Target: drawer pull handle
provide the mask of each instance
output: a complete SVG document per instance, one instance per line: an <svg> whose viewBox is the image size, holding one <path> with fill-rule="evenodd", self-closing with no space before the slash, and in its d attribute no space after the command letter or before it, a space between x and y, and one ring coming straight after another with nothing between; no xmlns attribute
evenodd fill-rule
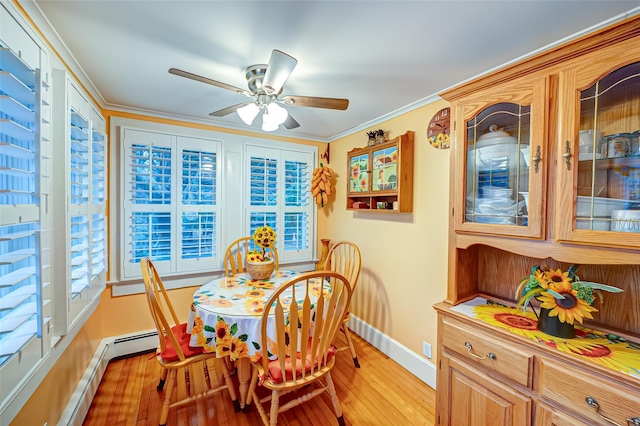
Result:
<svg viewBox="0 0 640 426"><path fill-rule="evenodd" d="M634 426L640 426L640 417L632 417L634 418L630 418L626 419L627 423L627 425Z"/></svg>
<svg viewBox="0 0 640 426"><path fill-rule="evenodd" d="M489 358L490 360L494 360L497 358L495 354L491 352L483 356L480 356L472 352L472 347L471 343L467 342L465 342L465 347L470 355L475 358L481 360L483 360Z"/></svg>
<svg viewBox="0 0 640 426"><path fill-rule="evenodd" d="M613 425L620 426L620 424L609 418L605 416L599 412L600 406L596 399L589 396L584 399L588 405L594 408L595 412L600 418L609 423ZM634 424L640 424L635 422L640 420L640 418L635 417L627 419L627 424L636 425Z"/></svg>

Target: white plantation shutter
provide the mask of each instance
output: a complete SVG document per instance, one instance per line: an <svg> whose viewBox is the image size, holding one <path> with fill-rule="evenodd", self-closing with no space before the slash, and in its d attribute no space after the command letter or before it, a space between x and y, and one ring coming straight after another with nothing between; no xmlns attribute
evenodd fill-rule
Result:
<svg viewBox="0 0 640 426"><path fill-rule="evenodd" d="M69 211L71 215L69 219L70 223L70 249L71 275L70 292L71 300L77 299L84 290L90 288L90 240L88 205L89 205L89 182L91 167L89 128L89 120L73 107L70 108L70 142L69 146L70 152L69 160L70 182L70 190Z"/></svg>
<svg viewBox="0 0 640 426"><path fill-rule="evenodd" d="M48 210L43 207L43 201L49 199L51 185L50 132L50 96L48 83L43 80L39 65L40 59L45 57L37 45L25 36L21 57L0 40L0 383L0 401L4 401L7 396L50 348L47 325L51 317L49 229L50 217ZM12 22L3 19L3 25Z"/></svg>
<svg viewBox="0 0 640 426"><path fill-rule="evenodd" d="M125 129L123 138L124 172L124 218L122 228L125 245L123 249L124 277L136 277L140 275L139 261L146 256L152 258L161 272L169 272L171 256L171 193L172 157L171 136Z"/></svg>
<svg viewBox="0 0 640 426"><path fill-rule="evenodd" d="M246 221L250 236L258 226L270 225L277 233L276 241L280 263L312 259L312 250L311 242L313 212L309 197L309 182L313 167L313 153L270 148L248 145L246 151L246 163L248 172Z"/></svg>
<svg viewBox="0 0 640 426"><path fill-rule="evenodd" d="M123 235L123 277L140 277L139 261L144 257L150 257L161 273L177 273L211 269L218 266L219 242L217 236L219 232L217 178L219 174L219 142L202 139L181 137L124 128L123 147L124 164L123 201L124 218Z"/></svg>
<svg viewBox="0 0 640 426"><path fill-rule="evenodd" d="M104 119L94 112L92 116L91 139L91 212L91 239L90 244L91 262L91 275L92 287L94 287L93 281L101 279L99 274L106 273L106 221L105 208L106 159L105 144L106 140Z"/></svg>
<svg viewBox="0 0 640 426"><path fill-rule="evenodd" d="M39 255L38 232L40 228L38 198L36 194L38 161L38 145L36 135L36 73L6 48L0 47L0 175L0 366L38 334L39 312Z"/></svg>
<svg viewBox="0 0 640 426"><path fill-rule="evenodd" d="M218 158L219 144L208 140L182 137L177 137L181 158L181 182L179 191L180 201L177 206L180 219L178 258L179 271L189 270L193 271L211 269L218 265L218 195L217 189L218 185L219 163Z"/></svg>
<svg viewBox="0 0 640 426"><path fill-rule="evenodd" d="M31 69L8 49L0 47L0 165L0 367L33 338L39 335L40 298L39 261L40 249L38 235L40 229L38 199L36 192L38 174L38 142L36 136L36 126L37 78L35 70ZM20 209L20 214L11 214L13 209Z"/></svg>
<svg viewBox="0 0 640 426"><path fill-rule="evenodd" d="M278 159L272 157L278 157L278 152L275 150L270 150L262 149L259 155L250 156L249 163L249 235L252 235L256 228L266 225L272 227L279 235L279 229L276 220L277 215L278 193Z"/></svg>
<svg viewBox="0 0 640 426"><path fill-rule="evenodd" d="M283 230L283 234L282 238L285 252L295 252L308 250L310 245L309 206L310 208L309 177L312 171L309 162L285 160L285 185L284 190L285 206Z"/></svg>

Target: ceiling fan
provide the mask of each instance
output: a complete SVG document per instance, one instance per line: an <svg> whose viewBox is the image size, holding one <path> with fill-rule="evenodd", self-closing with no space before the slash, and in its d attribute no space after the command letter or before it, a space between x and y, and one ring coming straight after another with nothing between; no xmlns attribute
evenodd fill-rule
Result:
<svg viewBox="0 0 640 426"><path fill-rule="evenodd" d="M279 105L308 107L341 110L346 110L349 103L348 99L287 95L280 98L284 85L298 62L295 58L279 50L273 50L268 64L260 64L249 66L246 70L248 89L243 89L205 77L175 68L169 69L169 73L219 87L255 99L221 109L208 114L215 117L221 117L236 112L247 125L251 125L260 111L263 120L262 131L274 131L281 125L288 129L298 128L300 124L289 114L287 110Z"/></svg>

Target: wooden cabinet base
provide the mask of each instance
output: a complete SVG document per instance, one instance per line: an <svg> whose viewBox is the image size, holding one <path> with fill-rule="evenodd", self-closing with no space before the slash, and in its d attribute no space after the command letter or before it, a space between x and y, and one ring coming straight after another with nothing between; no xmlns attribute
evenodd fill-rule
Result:
<svg viewBox="0 0 640 426"><path fill-rule="evenodd" d="M498 329L480 321L450 310L451 306L443 303L436 306L438 313L438 356L436 417L438 425L513 425L558 425L627 424L628 419L640 418L640 379L616 371L591 365L558 350L503 329Z"/></svg>

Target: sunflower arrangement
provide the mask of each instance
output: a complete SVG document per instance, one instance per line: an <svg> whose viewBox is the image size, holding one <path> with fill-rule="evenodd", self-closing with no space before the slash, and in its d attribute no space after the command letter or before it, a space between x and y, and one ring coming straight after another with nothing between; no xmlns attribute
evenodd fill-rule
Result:
<svg viewBox="0 0 640 426"><path fill-rule="evenodd" d="M256 247L260 247L260 250L255 250L248 252L246 260L252 262L260 262L273 260L266 255L266 249L272 249L275 247L276 233L270 226L266 225L265 226L259 227L254 231L253 238Z"/></svg>
<svg viewBox="0 0 640 426"><path fill-rule="evenodd" d="M592 306L597 296L603 302L602 291L606 291L614 293L623 292L619 288L603 284L580 280L576 273L579 265L573 265L566 271L551 269L547 267L534 266L529 276L522 279L516 291L516 298L519 298L518 306L522 306L525 312L532 298L538 299L541 308L548 309L550 317L557 316L560 322L574 325L574 321L582 323L584 318L593 319L591 313L598 310Z"/></svg>

